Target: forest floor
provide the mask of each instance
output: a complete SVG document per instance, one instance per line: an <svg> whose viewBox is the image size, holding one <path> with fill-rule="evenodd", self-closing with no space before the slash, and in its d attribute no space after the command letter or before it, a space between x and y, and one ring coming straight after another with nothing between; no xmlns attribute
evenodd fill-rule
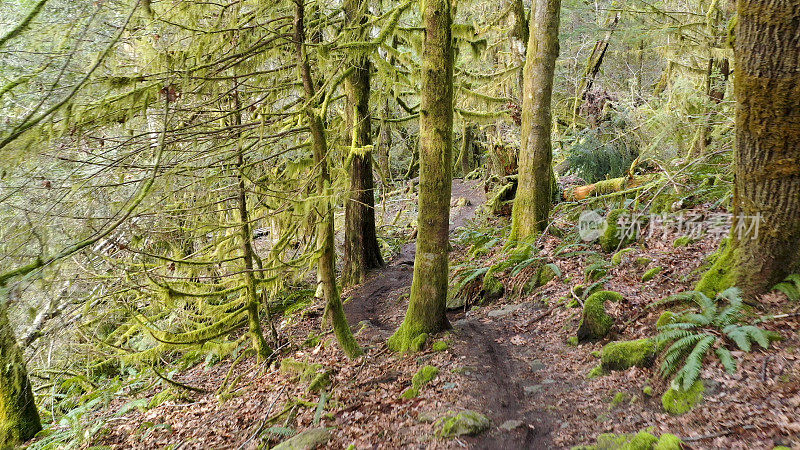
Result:
<svg viewBox="0 0 800 450"><path fill-rule="evenodd" d="M310 390L296 376L246 358L233 367L229 359L212 366L201 364L173 377L195 388L152 408L127 408L132 399L156 395L156 391L123 395L105 409L105 426L86 442L128 448L252 448L279 443L289 433L319 426L333 427L329 448L437 448L546 449L591 444L600 432L633 433L653 426L653 434L672 433L684 439L685 448L770 448L780 444L800 449L800 340L797 335L800 323L797 315L761 324L786 338L766 351L736 352L740 371L731 376L715 363L708 364L701 375L706 382L705 400L686 415L672 416L662 410L660 396L667 386L654 369L634 368L591 379L585 376L599 362L592 354L609 341L572 346L581 310L567 307L573 286L584 282L585 254L553 259L563 275L525 296L508 294L493 303L449 313L452 329L433 338L449 343L447 350L401 355L390 352L384 343L401 321L407 305L413 269L414 242L408 243L383 269L371 274L362 285L345 292L345 310L365 355L353 362L344 358L331 334L319 335L319 309L283 320L279 332L295 344L284 350L285 356L322 366L330 372L331 384L323 393ZM610 306L609 313L618 318L611 340L633 339L655 335L654 323L664 309L647 307L658 299L692 288L703 261L719 244L712 236L676 249L671 245L676 236L658 236L642 240L620 264L608 270L606 288L623 293L624 301ZM493 427L478 436L442 440L435 437L433 420L448 410L476 409L490 418ZM465 225L485 198L481 184L454 180L452 216L452 228ZM399 398L416 372L425 364L439 368L439 375L413 399ZM777 307L797 308L776 293L762 298L771 313L796 311ZM489 266L501 258L500 244L473 264ZM515 277L504 279L507 294L531 275L525 269ZM546 255L562 242L549 234L541 242L541 251ZM655 265L664 268L654 279L642 283L641 274ZM235 387L218 393L229 370L237 380ZM470 260L465 248L454 247L454 260ZM640 256L651 260L645 268L635 264ZM643 393L644 386L651 386L657 394L651 397Z"/></svg>

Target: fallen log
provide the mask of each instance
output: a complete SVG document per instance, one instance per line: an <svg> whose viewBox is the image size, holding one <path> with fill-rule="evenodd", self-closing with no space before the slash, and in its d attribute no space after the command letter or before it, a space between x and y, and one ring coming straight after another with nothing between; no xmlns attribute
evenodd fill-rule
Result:
<svg viewBox="0 0 800 450"><path fill-rule="evenodd" d="M592 196L599 196L622 191L628 189L638 187L653 180L655 176L654 174L627 176L605 180L590 184L566 189L564 192L564 197L566 201L580 201Z"/></svg>

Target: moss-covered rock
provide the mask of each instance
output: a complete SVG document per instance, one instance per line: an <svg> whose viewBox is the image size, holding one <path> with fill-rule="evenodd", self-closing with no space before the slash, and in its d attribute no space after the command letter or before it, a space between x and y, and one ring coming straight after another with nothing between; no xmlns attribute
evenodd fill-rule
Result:
<svg viewBox="0 0 800 450"><path fill-rule="evenodd" d="M578 341L577 336L571 336L566 341L569 346L573 346L573 347L578 345Z"/></svg>
<svg viewBox="0 0 800 450"><path fill-rule="evenodd" d="M665 411L674 415L680 415L689 411L698 403L703 400L704 385L701 379L694 383L690 389L686 391L678 390L671 388L666 391L662 396L662 405Z"/></svg>
<svg viewBox="0 0 800 450"><path fill-rule="evenodd" d="M645 272L642 277L641 281L643 282L647 282L653 279L661 270L663 269L659 266L652 268Z"/></svg>
<svg viewBox="0 0 800 450"><path fill-rule="evenodd" d="M503 284L497 276L491 270L484 275L482 287L483 299L486 301L493 301L502 297L505 290Z"/></svg>
<svg viewBox="0 0 800 450"><path fill-rule="evenodd" d="M626 220L632 220L631 213L626 209L616 209L609 212L606 218L607 227L599 239L601 247L604 252L608 253L616 251L620 248L629 245L634 242L636 237L627 232L619 226L620 219Z"/></svg>
<svg viewBox="0 0 800 450"><path fill-rule="evenodd" d="M306 430L272 448L275 450L312 450L320 447L324 445L330 440L331 434L329 430L323 427L317 428Z"/></svg>
<svg viewBox="0 0 800 450"><path fill-rule="evenodd" d="M682 441L674 434L665 433L661 435L656 443L653 448L653 450L681 450L681 445Z"/></svg>
<svg viewBox="0 0 800 450"><path fill-rule="evenodd" d="M451 411L436 421L434 427L437 436L441 438L447 438L465 435L475 435L487 430L491 427L491 423L486 416L478 412L470 410L465 410L456 413Z"/></svg>
<svg viewBox="0 0 800 450"><path fill-rule="evenodd" d="M438 352L447 350L449 348L449 344L445 341L437 341L433 343L432 348L433 351Z"/></svg>
<svg viewBox="0 0 800 450"><path fill-rule="evenodd" d="M650 386L645 386L642 390L643 394L648 397L652 397L654 394L654 389Z"/></svg>
<svg viewBox="0 0 800 450"><path fill-rule="evenodd" d="M622 300L622 295L613 291L600 291L591 295L585 302L582 316L577 335L579 342L602 339L609 333L614 323L614 318L607 314L604 306L606 301L611 301L613 302Z"/></svg>
<svg viewBox="0 0 800 450"><path fill-rule="evenodd" d="M635 366L642 367L648 367L652 365L656 355L656 344L650 339L639 339L639 340L611 342L603 347L601 358L601 365L605 371L624 370Z"/></svg>
<svg viewBox="0 0 800 450"><path fill-rule="evenodd" d="M634 249L632 248L624 248L614 254L611 259L611 262L613 266L617 266L621 264L624 260L626 255L634 251Z"/></svg>
<svg viewBox="0 0 800 450"><path fill-rule="evenodd" d="M678 320L678 315L677 315L671 311L664 311L659 317L656 323L656 328L658 328L674 323Z"/></svg>

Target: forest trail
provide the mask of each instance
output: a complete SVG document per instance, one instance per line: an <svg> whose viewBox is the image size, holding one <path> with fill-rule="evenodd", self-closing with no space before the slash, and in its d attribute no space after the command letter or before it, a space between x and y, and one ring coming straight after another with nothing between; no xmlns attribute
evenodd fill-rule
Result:
<svg viewBox="0 0 800 450"><path fill-rule="evenodd" d="M466 371L464 393L468 396L460 401L487 415L492 421L493 429L478 436L464 439L471 448L496 449L548 448L550 423L544 410L529 408L525 393L526 381L531 372L529 366L512 355L519 350L509 343L509 327L501 321L467 318L462 310L447 314L453 327L454 343L451 353L468 368L475 368L474 372ZM350 291L345 307L346 316L361 338L376 344L384 343L399 325L407 308L409 292L412 280L416 241L411 241L403 246L398 255L381 270L373 272L364 283ZM487 199L480 181L454 179L452 187L450 229L451 234L474 217L476 211Z"/></svg>

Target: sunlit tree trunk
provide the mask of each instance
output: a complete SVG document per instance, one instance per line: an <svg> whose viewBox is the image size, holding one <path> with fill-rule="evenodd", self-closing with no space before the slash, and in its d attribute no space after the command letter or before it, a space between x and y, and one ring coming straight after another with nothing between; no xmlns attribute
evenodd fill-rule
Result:
<svg viewBox="0 0 800 450"><path fill-rule="evenodd" d="M323 120L313 108L306 108L306 118L311 132L313 157L318 172L316 178L316 191L320 199L319 203L320 221L317 226L317 243L320 253L318 264L318 276L323 297L326 302L326 313L331 320L337 340L348 357L354 358L360 355L362 351L355 340L345 317L339 292L336 283L335 265L334 232L331 180L328 165L326 135ZM303 0L295 0L294 39L299 74L302 80L303 88L307 100L314 100L316 91L305 47L304 4Z"/></svg>
<svg viewBox="0 0 800 450"><path fill-rule="evenodd" d="M589 57L577 91L578 93L574 105L574 113L576 115L586 97L593 87L595 79L601 67L612 37L615 30L620 20L620 12L617 3L613 2L608 16L603 25L605 32L602 38L597 41Z"/></svg>
<svg viewBox="0 0 800 450"><path fill-rule="evenodd" d="M733 203L734 221L729 243L698 285L698 289L710 294L733 285L742 288L746 295L751 296L767 291L788 274L800 272L800 9L796 0L739 0L737 4L738 16L734 45L735 65L734 87L737 101L736 120L735 176ZM753 220L743 216L759 216L757 237L753 232L740 235L739 227L752 225Z"/></svg>
<svg viewBox="0 0 800 450"><path fill-rule="evenodd" d="M27 372L23 354L17 343L8 317L7 306L4 299L0 298L0 448L13 447L31 438L42 428Z"/></svg>
<svg viewBox="0 0 800 450"><path fill-rule="evenodd" d="M558 33L560 14L560 0L535 0L533 7L525 68L521 135L522 139L519 162L519 182L512 212L512 240L521 240L543 231L546 226L552 203L552 185L553 179L551 133L551 100L555 63L559 52Z"/></svg>
<svg viewBox="0 0 800 450"><path fill-rule="evenodd" d="M344 285L360 284L368 270L381 267L383 262L376 234L374 199L374 187L372 163L372 145L369 107L370 85L370 63L368 58L360 57L353 60L352 73L345 79L345 90L347 98L347 129L351 134L351 153L349 157L349 197L345 206L345 229L344 258L342 279ZM349 26L358 26L363 21L366 2L362 0L346 0L344 7Z"/></svg>
<svg viewBox="0 0 800 450"><path fill-rule="evenodd" d="M452 174L453 84L453 59L451 33L451 9L450 0L425 0L423 13L424 31L422 66L421 70L422 80L420 119L420 174L418 232L413 279L408 309L403 323L389 341L389 347L397 351L409 350L414 339L423 333L433 333L450 327L445 312L448 283L449 220Z"/></svg>

